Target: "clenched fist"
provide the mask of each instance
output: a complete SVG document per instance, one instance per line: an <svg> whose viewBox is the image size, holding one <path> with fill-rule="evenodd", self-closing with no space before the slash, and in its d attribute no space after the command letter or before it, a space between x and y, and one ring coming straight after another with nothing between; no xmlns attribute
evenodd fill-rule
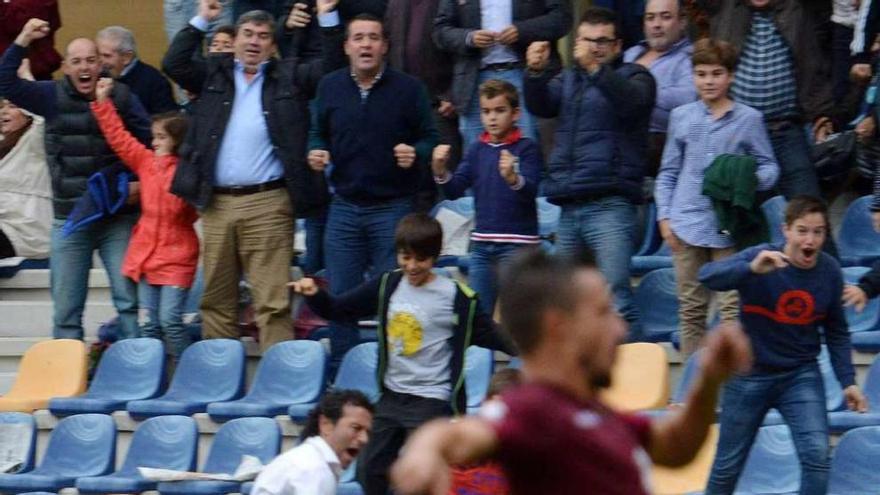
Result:
<svg viewBox="0 0 880 495"><path fill-rule="evenodd" d="M314 171L323 172L330 161L330 153L325 150L313 150L309 152L307 159L309 165Z"/></svg>
<svg viewBox="0 0 880 495"><path fill-rule="evenodd" d="M27 21L22 30L15 40L15 44L24 47L28 47L32 41L44 38L50 34L51 30L49 23L44 20L36 18L32 18Z"/></svg>
<svg viewBox="0 0 880 495"><path fill-rule="evenodd" d="M434 176L443 178L447 173L447 163L450 157L451 146L447 144L442 144L435 147L433 151L431 165Z"/></svg>
<svg viewBox="0 0 880 495"><path fill-rule="evenodd" d="M499 164L498 165L500 175L510 186L514 186L518 179L518 158L505 149L500 152Z"/></svg>
<svg viewBox="0 0 880 495"><path fill-rule="evenodd" d="M394 147L393 151L399 167L407 169L411 167L415 161L416 157L416 152L414 147L403 143L400 143Z"/></svg>
<svg viewBox="0 0 880 495"><path fill-rule="evenodd" d="M540 72L546 69L550 58L550 43L547 41L538 41L530 44L527 49L526 56L526 63L529 70L536 72Z"/></svg>

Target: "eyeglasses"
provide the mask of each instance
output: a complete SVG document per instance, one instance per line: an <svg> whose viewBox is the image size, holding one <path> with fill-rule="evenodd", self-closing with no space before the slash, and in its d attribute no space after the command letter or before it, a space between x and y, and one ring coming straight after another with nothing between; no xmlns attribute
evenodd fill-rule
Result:
<svg viewBox="0 0 880 495"><path fill-rule="evenodd" d="M607 48L611 46L617 42L617 38L605 38L607 37L598 38L578 37L575 41L582 42L588 42L596 44L599 48Z"/></svg>

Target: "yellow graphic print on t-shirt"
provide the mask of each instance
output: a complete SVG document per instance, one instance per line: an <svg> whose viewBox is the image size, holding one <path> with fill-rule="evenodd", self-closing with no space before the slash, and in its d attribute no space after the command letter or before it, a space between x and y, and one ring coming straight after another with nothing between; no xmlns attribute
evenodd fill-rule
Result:
<svg viewBox="0 0 880 495"><path fill-rule="evenodd" d="M423 337L423 329L418 319L412 313L400 311L393 314L388 325L388 340L392 351L400 355L408 356L416 353L421 348Z"/></svg>

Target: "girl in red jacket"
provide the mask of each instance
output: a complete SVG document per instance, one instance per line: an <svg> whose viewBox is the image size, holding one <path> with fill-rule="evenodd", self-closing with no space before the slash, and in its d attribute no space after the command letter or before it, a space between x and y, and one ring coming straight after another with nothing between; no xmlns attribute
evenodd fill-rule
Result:
<svg viewBox="0 0 880 495"><path fill-rule="evenodd" d="M122 269L124 275L138 283L139 317L141 336L161 339L163 332L175 362L190 342L182 318L183 308L197 268L199 244L193 225L198 216L194 208L178 197L170 193L170 187L178 162L178 148L186 134L187 120L179 113L168 113L154 117L152 125L152 150L137 141L125 128L110 97L113 86L113 79L103 78L97 84L95 101L91 103L91 109L109 145L127 167L131 168L140 178L141 216L133 231Z"/></svg>

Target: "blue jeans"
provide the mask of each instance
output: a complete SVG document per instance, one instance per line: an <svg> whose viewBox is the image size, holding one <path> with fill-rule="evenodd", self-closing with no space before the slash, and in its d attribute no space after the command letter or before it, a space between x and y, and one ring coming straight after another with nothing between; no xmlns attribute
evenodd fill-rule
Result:
<svg viewBox="0 0 880 495"><path fill-rule="evenodd" d="M327 219L327 212L322 212L312 217L308 217L304 219L306 239L305 240L306 250L302 268L305 274L313 275L325 268L324 245L324 235Z"/></svg>
<svg viewBox="0 0 880 495"><path fill-rule="evenodd" d="M769 409L776 408L790 428L801 466L801 495L825 494L827 490L829 465L829 451L828 428L824 387L818 364L811 363L789 371L772 373L754 373L750 375L735 377L724 386L721 402L720 429L717 452L705 495L733 494L755 437Z"/></svg>
<svg viewBox="0 0 880 495"><path fill-rule="evenodd" d="M611 287L617 309L628 323L630 340L634 340L641 336L639 312L635 304L630 279L630 259L634 252L636 221L636 207L622 196L609 196L592 201L563 205L558 228L556 248L560 255L573 255L585 248L592 250L600 270Z"/></svg>
<svg viewBox="0 0 880 495"><path fill-rule="evenodd" d="M469 284L479 295L479 299L484 312L490 316L494 315L494 309L496 301L498 288L498 277L499 269L512 258L518 248L522 248L525 244L511 243L501 243L476 241L471 243L470 262L468 280Z"/></svg>
<svg viewBox="0 0 880 495"><path fill-rule="evenodd" d="M499 71L488 69L480 70L478 81L478 85L491 79L496 79L509 82L517 88L520 96L520 115L517 125L525 137L528 137L539 143L536 123L534 117L526 110L523 93L523 83L524 71L520 69L503 70ZM459 128L462 138L462 149L464 154L471 144L475 142L484 130L482 124L478 88L472 96L467 109L460 109Z"/></svg>
<svg viewBox="0 0 880 495"><path fill-rule="evenodd" d="M54 219L52 224L50 267L51 290L54 308L53 321L53 338L83 339L82 316L88 291L88 279L93 253L97 249L110 281L113 303L119 315L120 329L120 339L137 337L139 333L137 321L137 296L136 283L121 274L122 266L132 228L137 220L137 215L119 215L109 219L101 220L81 228L67 237L63 237L61 230L65 219Z"/></svg>
<svg viewBox="0 0 880 495"><path fill-rule="evenodd" d="M792 123L775 130L769 130L769 134L773 150L780 167L780 175L777 186L780 192L787 200L799 195L810 195L818 198L821 197L817 176L810 155L810 146L802 127L796 124Z"/></svg>
<svg viewBox="0 0 880 495"><path fill-rule="evenodd" d="M376 276L397 266L394 242L394 234L398 221L413 210L412 198L399 199L376 205L360 206L335 196L331 203L328 214L324 240L325 259L330 292L337 295L356 287L364 281L364 274L370 269L370 276ZM331 327L331 370L335 370L345 353L359 342L359 333L356 327L333 323Z"/></svg>
<svg viewBox="0 0 880 495"><path fill-rule="evenodd" d="M144 277L138 285L139 317L141 336L163 340L163 333L166 338L171 355L176 363L184 350L192 341L183 322L183 314L189 291L188 289L182 287L166 285L150 285Z"/></svg>

